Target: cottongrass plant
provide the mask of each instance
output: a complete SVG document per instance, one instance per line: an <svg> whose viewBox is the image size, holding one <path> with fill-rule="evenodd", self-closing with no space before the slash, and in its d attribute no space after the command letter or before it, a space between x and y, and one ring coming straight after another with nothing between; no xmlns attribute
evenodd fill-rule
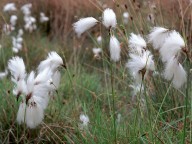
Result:
<svg viewBox="0 0 192 144"><path fill-rule="evenodd" d="M11 25L7 24L4 24L3 27L3 31L6 35L10 35L11 33L15 28L14 29Z"/></svg>
<svg viewBox="0 0 192 144"><path fill-rule="evenodd" d="M110 62L111 72L111 82L112 102L113 100L112 109L113 128L114 130L114 140L117 144L117 139L116 124L115 107L115 97L114 86L114 82L113 73L114 75L113 67L113 63L116 62L120 61L120 54L121 52L120 43L113 33L114 33L113 30L115 30L117 24L116 15L112 9L108 8L107 8L103 11L102 18L102 22L101 22L106 29L109 30L110 37L109 46L110 57L111 63ZM77 22L73 24L73 28L75 32L76 32L78 37L80 37L82 33L83 33L97 24L99 21L92 17L86 17L88 18L83 18L81 19Z"/></svg>
<svg viewBox="0 0 192 144"><path fill-rule="evenodd" d="M128 12L124 12L123 15L123 22L126 26L128 24L129 20L129 13Z"/></svg>
<svg viewBox="0 0 192 144"><path fill-rule="evenodd" d="M21 7L21 11L23 12L24 16L24 23L25 21L24 29L27 31L32 32L37 29L36 20L36 18L32 16L31 15L31 11L32 5L33 4L29 3L27 4L26 4Z"/></svg>
<svg viewBox="0 0 192 144"><path fill-rule="evenodd" d="M16 11L17 9L15 5L15 3L8 3L4 6L3 11L6 12Z"/></svg>
<svg viewBox="0 0 192 144"><path fill-rule="evenodd" d="M94 48L92 49L94 56L94 58L98 58L99 60L100 56L100 53L102 53L102 49L100 48Z"/></svg>
<svg viewBox="0 0 192 144"><path fill-rule="evenodd" d="M53 76L58 72L58 68L62 66L63 62L60 56L55 52L50 52L48 55L47 59L41 62L38 68L38 72L32 71L28 74L27 75L26 70L24 62L22 58L16 56L9 60L8 64L8 68L10 71L12 76L11 80L13 81L15 86L14 85L13 93L16 97L18 100L21 96L21 100L19 108L17 115L17 121L19 124L24 123L30 128L36 128L42 121L44 117L44 111L47 107L49 102L51 92L52 94L55 89L56 88L51 85L58 85L60 78Z"/></svg>
<svg viewBox="0 0 192 144"><path fill-rule="evenodd" d="M159 51L161 58L165 65L164 76L165 79L170 81L171 80L172 80L173 86L177 89L181 88L181 86L185 83L187 79L186 77L186 73L183 67L179 61L179 60L181 56L181 52L187 53L185 52L187 51L185 43L181 35L177 32L175 30L171 31L162 27L156 27L152 29L151 32L148 37L150 43L152 43L153 47Z"/></svg>
<svg viewBox="0 0 192 144"><path fill-rule="evenodd" d="M22 51L22 46L23 40L22 35L23 37L23 30L21 29L19 29L18 34L15 38L13 35L12 40L12 45L13 45L12 49L14 53L18 53L21 49Z"/></svg>
<svg viewBox="0 0 192 144"><path fill-rule="evenodd" d="M81 18L80 20L73 24L73 27L75 31L76 32L78 37L79 37L86 31L95 26L98 22L99 21L92 17L88 17L86 18Z"/></svg>
<svg viewBox="0 0 192 144"><path fill-rule="evenodd" d="M119 61L120 59L120 53L121 51L120 44L117 38L113 35L113 36L110 37L109 49L110 53L110 59L115 62Z"/></svg>
<svg viewBox="0 0 192 144"><path fill-rule="evenodd" d="M165 64L164 77L167 80L172 81L173 87L177 89L180 89L187 82L186 86L185 105L184 122L183 133L183 141L181 142L185 143L186 128L187 118L188 101L189 93L189 88L190 68L190 55L187 47L184 40L180 34L174 30L170 31L164 28L159 27L157 28L153 28L150 34L149 35L149 42L151 42L154 47L154 49L158 49L160 53L161 59L164 63ZM187 73L179 61L182 55L183 52L186 56L186 61L188 68ZM159 111L160 111L163 103L166 97L164 97L164 99L162 103ZM156 38L160 38L158 42Z"/></svg>
<svg viewBox="0 0 192 144"><path fill-rule="evenodd" d="M129 56L130 58L127 63L126 66L129 70L130 74L134 79L134 81L132 85L131 86L133 89L132 95L134 96L140 92L139 96L143 90L143 80L146 78L150 71L154 71L155 70L155 66L153 58L153 56L149 50L147 50L147 46L146 42L142 36L141 35L137 35L133 33L131 33L129 40Z"/></svg>
<svg viewBox="0 0 192 144"><path fill-rule="evenodd" d="M105 9L103 13L102 18L103 21L102 22L104 26L108 29L113 28L115 28L117 24L116 15L112 9L108 8L106 9Z"/></svg>
<svg viewBox="0 0 192 144"><path fill-rule="evenodd" d="M10 18L10 23L13 28L14 30L17 22L17 18L18 19L16 15L12 15Z"/></svg>
<svg viewBox="0 0 192 144"><path fill-rule="evenodd" d="M78 21L73 24L73 28L75 32L76 32L78 37L80 37L83 33L96 25L99 21L96 19L92 17L85 17L87 18L82 18ZM115 28L117 24L116 16L113 10L108 8L104 10L102 16L102 24L108 29Z"/></svg>
<svg viewBox="0 0 192 144"><path fill-rule="evenodd" d="M49 21L49 17L48 17L44 14L46 13L40 12L40 23L44 23Z"/></svg>
<svg viewBox="0 0 192 144"><path fill-rule="evenodd" d="M84 114L81 114L79 118L81 123L79 125L79 129L82 130L88 130L88 125L90 122L88 115Z"/></svg>
<svg viewBox="0 0 192 144"><path fill-rule="evenodd" d="M102 43L102 36L100 34L97 38L97 41L100 46Z"/></svg>

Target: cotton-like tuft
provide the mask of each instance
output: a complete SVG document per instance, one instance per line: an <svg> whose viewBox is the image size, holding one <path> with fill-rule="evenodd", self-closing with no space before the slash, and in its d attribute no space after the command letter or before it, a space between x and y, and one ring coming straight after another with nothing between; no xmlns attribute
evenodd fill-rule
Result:
<svg viewBox="0 0 192 144"><path fill-rule="evenodd" d="M173 82L173 86L177 89L179 89L187 80L186 74L187 76L186 72L181 64L179 63L177 68L174 73Z"/></svg>
<svg viewBox="0 0 192 144"><path fill-rule="evenodd" d="M16 11L17 9L15 5L15 3L8 3L4 6L3 11L5 12L12 11Z"/></svg>
<svg viewBox="0 0 192 144"><path fill-rule="evenodd" d="M87 126L89 122L89 117L87 115L83 114L80 115L80 121L84 124L82 125Z"/></svg>
<svg viewBox="0 0 192 144"><path fill-rule="evenodd" d="M21 10L25 16L30 16L31 15L31 11L32 5L33 4L29 3L24 5L21 7Z"/></svg>
<svg viewBox="0 0 192 144"><path fill-rule="evenodd" d="M76 32L78 37L79 37L86 31L95 26L98 22L99 21L92 17L86 17L88 18L83 18L78 21L77 22L73 24L73 28L75 32Z"/></svg>
<svg viewBox="0 0 192 144"><path fill-rule="evenodd" d="M163 62L169 61L171 57L173 57L180 54L180 51L183 50L181 49L185 47L185 43L182 37L178 32L174 31L172 32L171 32L169 36L165 41L161 49L160 50L160 54Z"/></svg>
<svg viewBox="0 0 192 144"><path fill-rule="evenodd" d="M116 15L112 9L108 8L104 10L102 17L103 21L102 22L105 27L109 29L110 28L115 28L117 24Z"/></svg>
<svg viewBox="0 0 192 144"><path fill-rule="evenodd" d="M143 92L144 88L144 86L141 87L141 86L140 82L139 84L135 83L137 84L129 85L129 87L133 89L132 91L132 95L133 97L137 95L139 93L141 92L139 91Z"/></svg>
<svg viewBox="0 0 192 144"><path fill-rule="evenodd" d="M142 55L143 51L145 50L147 45L144 39L139 35L137 35L133 33L131 33L129 40L129 44L130 52L135 54Z"/></svg>
<svg viewBox="0 0 192 144"><path fill-rule="evenodd" d="M55 52L53 51L49 53L46 60L42 61L41 62L38 67L38 72L39 72L43 70L48 67L49 68L54 72L58 69L58 67L62 66L63 65L63 61L62 58Z"/></svg>
<svg viewBox="0 0 192 144"><path fill-rule="evenodd" d="M116 62L120 60L120 53L121 51L120 44L116 37L115 36L111 36L110 39L109 50L110 48L110 57L112 61Z"/></svg>
<svg viewBox="0 0 192 144"><path fill-rule="evenodd" d="M46 83L51 77L53 73L52 72L50 68L48 67L46 68L38 73L38 74L35 79L35 83L37 84Z"/></svg>
<svg viewBox="0 0 192 144"><path fill-rule="evenodd" d="M102 44L102 36L98 36L97 39L98 44Z"/></svg>
<svg viewBox="0 0 192 144"><path fill-rule="evenodd" d="M14 57L8 61L8 68L10 71L13 79L15 79L17 81L21 80L19 79L24 79L26 75L25 66L25 65L22 58L15 56L17 57Z"/></svg>
<svg viewBox="0 0 192 144"><path fill-rule="evenodd" d="M19 29L18 33L18 37L20 37L24 34L23 29Z"/></svg>
<svg viewBox="0 0 192 144"><path fill-rule="evenodd" d="M160 49L164 43L166 38L167 38L169 34L169 30L165 28L161 27L154 27L150 32L150 34L148 36L148 42L151 43L152 43L154 49Z"/></svg>
<svg viewBox="0 0 192 144"><path fill-rule="evenodd" d="M17 113L17 122L20 124L24 123L24 119L25 113L26 104L24 102L19 105L19 109Z"/></svg>
<svg viewBox="0 0 192 144"><path fill-rule="evenodd" d="M154 71L155 69L154 60L153 62L153 57L149 51L146 51L142 56L133 54L130 54L130 59L126 65L127 68L129 69L130 73L135 79L137 83L141 83L142 79L142 71L146 72L144 74L144 78L145 76L146 75L148 71Z"/></svg>
<svg viewBox="0 0 192 144"><path fill-rule="evenodd" d="M10 35L10 34L14 29L15 31L15 27L11 26L13 25L4 24L3 27L3 31L6 35Z"/></svg>
<svg viewBox="0 0 192 144"><path fill-rule="evenodd" d="M61 74L59 71L57 71L53 74L52 79L52 80L53 85L52 83L53 86L54 91L56 88L57 90L60 84Z"/></svg>
<svg viewBox="0 0 192 144"><path fill-rule="evenodd" d="M42 11L40 14L40 23L43 23L49 21L49 17L45 16L45 15Z"/></svg>
<svg viewBox="0 0 192 144"><path fill-rule="evenodd" d="M30 101L26 110L26 123L27 127L31 128L31 129L35 128L42 122L44 115L44 111L42 107L40 106L42 105L40 105L34 101Z"/></svg>
<svg viewBox="0 0 192 144"><path fill-rule="evenodd" d="M172 80L173 84L174 87L178 89L186 82L186 73L183 67L182 66L175 57L172 57L166 64L164 72L164 78L168 80Z"/></svg>
<svg viewBox="0 0 192 144"><path fill-rule="evenodd" d="M26 94L27 93L27 89L25 80L22 79L18 81L12 80L15 84L15 85L13 89L13 96L14 94L17 98L18 99L21 94Z"/></svg>
<svg viewBox="0 0 192 144"><path fill-rule="evenodd" d="M18 18L17 17L16 15L12 15L10 18L10 22L12 26L15 26Z"/></svg>
<svg viewBox="0 0 192 144"><path fill-rule="evenodd" d="M129 17L129 13L128 12L124 12L123 15L123 22L124 24L128 24Z"/></svg>
<svg viewBox="0 0 192 144"><path fill-rule="evenodd" d="M92 50L94 55L96 56L100 56L99 55L102 51L102 49L100 48L93 48Z"/></svg>

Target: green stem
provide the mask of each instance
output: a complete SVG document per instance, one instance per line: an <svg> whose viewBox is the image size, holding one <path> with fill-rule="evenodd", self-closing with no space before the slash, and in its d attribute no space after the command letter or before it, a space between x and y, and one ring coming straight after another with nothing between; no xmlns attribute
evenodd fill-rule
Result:
<svg viewBox="0 0 192 144"><path fill-rule="evenodd" d="M151 131L153 131L152 129L151 116L150 107L147 95L146 90L146 85L144 85L144 89L146 102L147 106L148 117L150 126L151 137L153 141L154 144L153 132Z"/></svg>
<svg viewBox="0 0 192 144"><path fill-rule="evenodd" d="M157 120L159 116L161 110L166 98L171 87L172 83L171 82L166 93L164 97L158 112L156 117L155 120L154 124L152 129L154 129L155 126L157 122Z"/></svg>
<svg viewBox="0 0 192 144"><path fill-rule="evenodd" d="M134 121L134 126L135 130L134 128L135 132L135 135L137 135L136 129L137 131L136 126L136 124L138 116L138 112L139 110L142 118L142 114L140 106L141 96L142 89L144 80L144 78L142 78L142 81L140 85L140 91L138 96L137 94L137 106L136 113ZM140 124L139 123L139 125L140 125ZM140 129L140 128L139 127L139 129Z"/></svg>
<svg viewBox="0 0 192 144"><path fill-rule="evenodd" d="M189 65L190 61L191 60L187 59L187 85L186 92L185 103L185 107L184 120L183 135L183 142L181 143L185 144L186 130L187 116L188 103L189 91L189 84L190 80L189 82L190 78L190 66Z"/></svg>
<svg viewBox="0 0 192 144"><path fill-rule="evenodd" d="M112 90L111 88L112 92L112 105L113 111L112 109L113 113L113 120L114 134L114 140L115 144L117 144L117 139L116 124L115 109L115 100L114 85L113 70L113 63L111 63L111 86Z"/></svg>
<svg viewBox="0 0 192 144"><path fill-rule="evenodd" d="M24 119L24 144L27 143L25 141L26 129L26 123L25 125L26 118L26 114L27 104L25 104L25 108ZM24 102L25 102L25 101L24 100Z"/></svg>

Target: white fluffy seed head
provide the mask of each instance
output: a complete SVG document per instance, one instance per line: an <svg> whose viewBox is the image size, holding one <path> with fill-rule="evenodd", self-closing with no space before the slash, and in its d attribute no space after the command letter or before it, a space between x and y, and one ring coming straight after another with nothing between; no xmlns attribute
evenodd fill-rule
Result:
<svg viewBox="0 0 192 144"><path fill-rule="evenodd" d="M150 34L148 36L148 42L151 43L152 43L154 49L160 49L164 43L165 39L168 37L169 31L168 29L161 27L154 27L150 32Z"/></svg>
<svg viewBox="0 0 192 144"><path fill-rule="evenodd" d="M24 123L25 110L26 106L25 102L21 103L20 102L19 108L17 114L17 122L20 124Z"/></svg>
<svg viewBox="0 0 192 144"><path fill-rule="evenodd" d="M10 22L12 26L15 26L18 18L17 17L16 15L12 15L10 18Z"/></svg>
<svg viewBox="0 0 192 144"><path fill-rule="evenodd" d="M61 76L61 73L58 71L57 71L53 74L52 78L52 82L53 84L52 85L54 90L59 88Z"/></svg>
<svg viewBox="0 0 192 144"><path fill-rule="evenodd" d="M8 3L4 6L3 11L5 12L12 11L16 11L17 9L15 5L15 3Z"/></svg>
<svg viewBox="0 0 192 144"><path fill-rule="evenodd" d="M30 16L31 15L31 11L32 5L33 4L29 3L24 5L21 7L21 10L25 16Z"/></svg>
<svg viewBox="0 0 192 144"><path fill-rule="evenodd" d="M129 40L129 44L130 52L135 54L142 55L143 52L147 45L144 39L139 35L137 35L133 33L131 33Z"/></svg>
<svg viewBox="0 0 192 144"><path fill-rule="evenodd" d="M102 16L103 22L102 22L105 27L109 29L110 28L115 28L117 24L116 15L112 9L108 8L106 9L105 9Z"/></svg>
<svg viewBox="0 0 192 144"><path fill-rule="evenodd" d="M98 44L102 44L102 36L98 36L97 39Z"/></svg>
<svg viewBox="0 0 192 144"><path fill-rule="evenodd" d="M46 68L38 73L35 79L35 83L38 84L46 83L51 77L53 73L52 72L48 66L47 68Z"/></svg>
<svg viewBox="0 0 192 144"><path fill-rule="evenodd" d="M23 29L19 29L18 33L18 37L20 37L24 34Z"/></svg>
<svg viewBox="0 0 192 144"><path fill-rule="evenodd" d="M145 76L146 75L148 71L154 71L155 69L154 60L153 62L153 57L149 51L145 51L143 55L142 56L134 54L130 54L130 59L126 65L127 68L129 69L130 73L135 79L137 83L141 83L142 79L142 75L141 71L144 70L145 70L145 73L144 78Z"/></svg>
<svg viewBox="0 0 192 144"><path fill-rule="evenodd" d="M36 128L42 121L44 117L44 111L42 107L40 106L42 105L40 105L33 100L29 101L26 111L26 123L27 127L31 128L32 129Z"/></svg>
<svg viewBox="0 0 192 144"><path fill-rule="evenodd" d="M175 70L173 80L173 86L177 89L181 88L181 87L187 80L186 74L187 76L186 72L181 64L179 62L178 66L179 67Z"/></svg>
<svg viewBox="0 0 192 144"><path fill-rule="evenodd" d="M12 80L15 84L15 86L13 90L13 95L17 96L18 97L22 94L26 94L27 92L27 88L26 83L24 79L22 79L18 81Z"/></svg>
<svg viewBox="0 0 192 144"><path fill-rule="evenodd" d="M134 83L133 85L129 85L129 86L132 90L131 95L132 93L133 98L134 97L138 94L141 92L139 91L143 92L144 90L144 86L140 84L142 83ZM141 88L141 86L142 86L142 87Z"/></svg>
<svg viewBox="0 0 192 144"><path fill-rule="evenodd" d="M86 17L88 18L83 18L78 21L77 22L73 24L73 28L75 32L76 32L78 37L82 36L80 35L82 34L86 31L88 30L97 24L98 20L94 19L96 18L90 17Z"/></svg>
<svg viewBox="0 0 192 144"><path fill-rule="evenodd" d="M93 48L92 50L94 55L98 56L102 51L102 49L100 48Z"/></svg>
<svg viewBox="0 0 192 144"><path fill-rule="evenodd" d="M38 67L38 73L47 68L51 68L49 69L53 72L57 71L58 68L63 65L63 61L62 58L55 52L53 51L49 53L46 60L42 61L41 62Z"/></svg>
<svg viewBox="0 0 192 144"><path fill-rule="evenodd" d="M174 87L178 89L186 82L186 73L183 67L182 66L175 57L171 57L169 61L167 61L164 72L164 78L170 81L171 79L173 83L173 85Z"/></svg>
<svg viewBox="0 0 192 144"><path fill-rule="evenodd" d="M25 78L26 74L25 67L25 65L22 58L15 56L17 57L14 57L8 61L8 68L10 71L12 76L12 80L13 79L16 81L18 81Z"/></svg>
<svg viewBox="0 0 192 144"><path fill-rule="evenodd" d="M46 15L42 12L40 12L40 23L43 23L49 21L49 17L45 16Z"/></svg>
<svg viewBox="0 0 192 144"><path fill-rule="evenodd" d="M128 12L124 12L123 15L123 22L124 24L128 24L129 17L129 13Z"/></svg>
<svg viewBox="0 0 192 144"><path fill-rule="evenodd" d="M83 114L80 115L80 121L84 124L82 125L87 126L89 122L89 117L87 115Z"/></svg>
<svg viewBox="0 0 192 144"><path fill-rule="evenodd" d="M123 14L123 18L127 18L128 20L129 16L129 13L128 12L124 12Z"/></svg>
<svg viewBox="0 0 192 144"><path fill-rule="evenodd" d="M174 31L170 33L168 38L166 38L166 39L160 50L160 54L163 62L169 61L170 58L180 54L181 49L185 47L185 43L182 37L178 32Z"/></svg>
<svg viewBox="0 0 192 144"><path fill-rule="evenodd" d="M120 60L120 53L121 51L120 44L116 37L115 36L111 36L110 39L109 50L110 48L110 57L112 61L116 62Z"/></svg>

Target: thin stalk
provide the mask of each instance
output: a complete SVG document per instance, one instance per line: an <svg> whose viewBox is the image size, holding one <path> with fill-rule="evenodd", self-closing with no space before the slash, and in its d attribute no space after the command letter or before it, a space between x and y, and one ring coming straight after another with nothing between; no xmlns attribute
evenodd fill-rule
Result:
<svg viewBox="0 0 192 144"><path fill-rule="evenodd" d="M154 124L152 129L154 129L155 126L158 118L161 110L166 98L171 87L172 83L171 82L166 93L164 97L158 112L156 117L155 120Z"/></svg>
<svg viewBox="0 0 192 144"><path fill-rule="evenodd" d="M19 143L18 138L19 140L19 134L18 130L19 128L19 124L17 122L17 144ZM19 102L17 100L17 108L19 106Z"/></svg>
<svg viewBox="0 0 192 144"><path fill-rule="evenodd" d="M150 130L153 143L154 143L153 133L151 119L151 113L149 108L150 108L149 102L147 96L146 89L146 85L144 84L143 83L144 87L145 97L147 106L148 116L150 126Z"/></svg>
<svg viewBox="0 0 192 144"><path fill-rule="evenodd" d="M136 124L137 120L136 120L138 116L138 111L140 111L140 113L142 113L140 107L141 93L143 85L144 79L143 77L142 79L141 85L140 89L139 96L137 96L137 106L136 113L134 121L135 134L137 134L136 131ZM143 114L141 114L141 115L142 115Z"/></svg>
<svg viewBox="0 0 192 144"><path fill-rule="evenodd" d="M190 81L190 66L189 65L190 61L191 60L187 59L187 85L186 92L185 103L185 107L184 120L183 135L183 142L182 143L184 144L185 143L186 131L186 126L187 120L186 122L187 118L187 114L188 104L189 91L189 87L190 83L189 85Z"/></svg>
<svg viewBox="0 0 192 144"><path fill-rule="evenodd" d="M26 114L27 104L25 104L25 108L24 119L24 144L27 143L25 141L26 129L25 123L26 119Z"/></svg>
<svg viewBox="0 0 192 144"><path fill-rule="evenodd" d="M111 61L111 83L112 97L112 105L113 111L112 109L113 113L113 121L114 135L114 140L115 144L117 144L117 139L116 124L115 109L115 100L114 85L114 80L113 73L114 75L113 70L113 64Z"/></svg>

